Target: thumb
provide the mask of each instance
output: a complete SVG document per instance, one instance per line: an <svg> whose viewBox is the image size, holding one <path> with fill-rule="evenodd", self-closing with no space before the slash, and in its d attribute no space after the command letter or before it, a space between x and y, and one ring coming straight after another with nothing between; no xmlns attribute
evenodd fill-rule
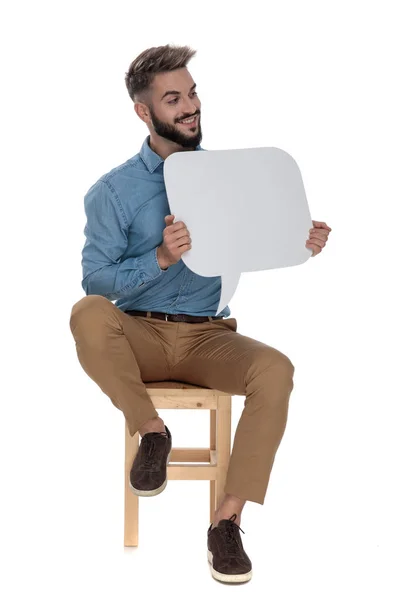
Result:
<svg viewBox="0 0 400 600"><path fill-rule="evenodd" d="M165 215L165 220L172 218L172 222L174 220L175 216L176 215L167 215L166 217Z"/></svg>

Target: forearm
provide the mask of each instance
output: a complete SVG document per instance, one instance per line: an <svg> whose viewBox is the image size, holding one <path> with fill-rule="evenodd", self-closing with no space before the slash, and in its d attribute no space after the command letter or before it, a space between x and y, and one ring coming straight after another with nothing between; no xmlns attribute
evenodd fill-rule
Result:
<svg viewBox="0 0 400 600"><path fill-rule="evenodd" d="M157 259L157 249L155 248L141 256L128 258L119 263L113 264L106 264L100 265L97 269L93 263L83 257L83 274L82 287L87 295L95 294L104 296L110 300L115 300L130 295L132 291L147 283L160 277L164 271Z"/></svg>

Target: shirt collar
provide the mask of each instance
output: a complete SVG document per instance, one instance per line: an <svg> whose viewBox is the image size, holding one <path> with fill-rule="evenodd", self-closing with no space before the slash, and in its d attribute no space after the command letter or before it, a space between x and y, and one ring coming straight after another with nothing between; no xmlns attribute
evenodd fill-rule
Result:
<svg viewBox="0 0 400 600"><path fill-rule="evenodd" d="M141 148L140 152L140 156L150 173L153 173L156 168L165 160L152 150L149 145L150 135L148 135L144 141ZM195 148L195 151L203 150L200 144Z"/></svg>

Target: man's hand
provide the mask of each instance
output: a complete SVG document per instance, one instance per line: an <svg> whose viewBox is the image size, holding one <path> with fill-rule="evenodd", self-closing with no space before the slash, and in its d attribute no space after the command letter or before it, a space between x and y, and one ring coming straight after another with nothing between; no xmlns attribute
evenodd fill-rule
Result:
<svg viewBox="0 0 400 600"><path fill-rule="evenodd" d="M310 231L309 239L306 242L306 247L313 250L312 257L321 252L323 247L325 246L331 229L325 222L312 221L314 227Z"/></svg>
<svg viewBox="0 0 400 600"><path fill-rule="evenodd" d="M173 225L173 221L176 215L167 215L165 218L166 226L163 232L163 243L157 248L157 257L160 267L164 270L173 264L177 263L180 259L183 253L191 248L191 239L185 224L181 220Z"/></svg>

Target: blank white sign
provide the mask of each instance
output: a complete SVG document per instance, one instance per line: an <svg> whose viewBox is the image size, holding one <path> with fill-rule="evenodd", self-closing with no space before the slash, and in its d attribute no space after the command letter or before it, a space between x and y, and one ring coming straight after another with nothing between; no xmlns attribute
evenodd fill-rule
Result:
<svg viewBox="0 0 400 600"><path fill-rule="evenodd" d="M257 271L303 264L312 255L312 250L304 247L313 226L299 167L291 156L280 148L262 147L256 148L208 151L189 151L175 152L164 160L164 178L169 205L176 222L183 221L188 228L193 247L182 255L182 260L192 271L202 276L222 276L221 294L217 314L229 303L236 289L242 272Z"/></svg>

